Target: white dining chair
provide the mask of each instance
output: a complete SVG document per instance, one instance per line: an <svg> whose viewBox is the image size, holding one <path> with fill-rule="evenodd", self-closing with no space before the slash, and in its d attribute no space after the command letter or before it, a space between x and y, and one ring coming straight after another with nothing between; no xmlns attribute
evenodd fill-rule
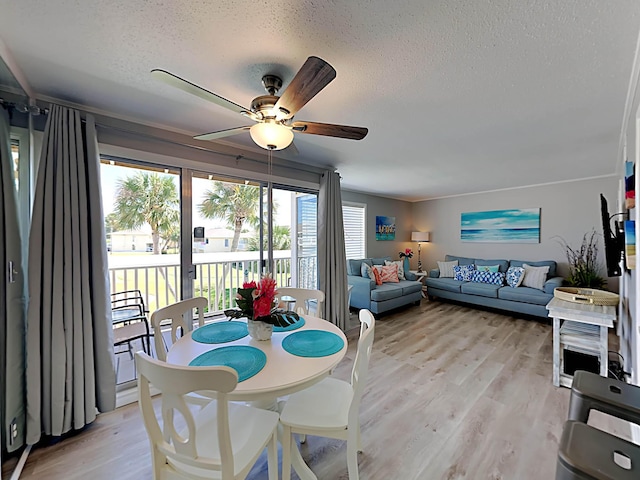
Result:
<svg viewBox="0 0 640 480"><path fill-rule="evenodd" d="M372 349L375 327L375 318L369 310L361 309L359 315L361 325L356 356L353 365L350 383L332 377L328 377L307 389L293 394L286 400L280 416L280 422L283 427L282 442L282 479L289 479L291 475L291 448L296 448L292 438L292 434L323 436L347 441L347 460L349 480L359 479L357 453L361 448L359 413L359 408L367 377L368 367Z"/></svg>
<svg viewBox="0 0 640 480"><path fill-rule="evenodd" d="M180 301L157 310L151 315L151 323L154 333L154 339L157 358L162 361L166 361L166 354L168 347L177 341L178 337L178 329L181 329L181 336L190 330L187 322L193 321L193 310L198 308L198 326L203 326L204 322L204 311L208 306L208 299L204 297L196 297L189 299ZM170 334L171 344L165 346L165 340L161 330L162 322L169 320L171 329Z"/></svg>
<svg viewBox="0 0 640 480"><path fill-rule="evenodd" d="M277 288L279 298L281 298L286 296L295 299L295 304L294 311L299 314L305 315L309 315L313 313L315 317L324 318L323 306L325 299L325 295L321 290L284 287ZM315 312L310 312L310 306L315 303Z"/></svg>
<svg viewBox="0 0 640 480"><path fill-rule="evenodd" d="M151 446L151 456L154 479L244 479L265 449L268 453L268 479L274 480L278 479L277 435L278 413L229 402L226 395L235 389L238 382L238 376L235 370L227 366L193 367L172 365L152 358L142 352L136 352L136 362L139 375L138 386L139 404ZM197 390L215 391L217 398L194 416L185 401L185 395ZM150 384L161 391L161 426L155 413L150 390ZM177 419L183 420L177 425Z"/></svg>

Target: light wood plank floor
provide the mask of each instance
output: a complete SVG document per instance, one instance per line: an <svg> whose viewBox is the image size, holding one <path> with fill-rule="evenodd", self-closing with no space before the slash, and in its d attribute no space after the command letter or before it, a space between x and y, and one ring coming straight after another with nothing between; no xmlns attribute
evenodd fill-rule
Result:
<svg viewBox="0 0 640 480"><path fill-rule="evenodd" d="M358 459L361 479L554 479L558 441L568 410L569 390L552 386L552 327L544 321L527 320L452 304L423 300L421 304L383 317L378 321L369 377L361 408L363 452ZM148 441L136 404L103 415L87 430L54 446L36 449L31 453L21 479L151 479ZM307 443L301 446L302 455L320 479L348 479L344 442L309 436ZM348 380L355 351L358 330L349 331L349 352L334 374ZM250 475L249 479L267 479L266 458L264 454ZM9 460L2 470L9 470L16 461Z"/></svg>

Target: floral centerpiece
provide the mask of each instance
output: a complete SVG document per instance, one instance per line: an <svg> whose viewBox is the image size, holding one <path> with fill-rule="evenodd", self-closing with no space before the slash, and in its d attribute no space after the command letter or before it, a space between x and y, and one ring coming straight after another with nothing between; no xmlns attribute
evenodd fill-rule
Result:
<svg viewBox="0 0 640 480"><path fill-rule="evenodd" d="M413 257L413 253L411 249L407 248L404 252L399 252L399 256L401 259L406 257L407 258L411 258Z"/></svg>
<svg viewBox="0 0 640 480"><path fill-rule="evenodd" d="M278 308L276 282L270 275L265 275L258 283L254 281L244 282L242 288L237 288L236 303L239 309L229 309L224 311L225 315L231 319L248 318L249 331L252 336L261 340L270 338L273 326L285 327L294 323L299 320L299 315L294 312ZM267 334L268 338L258 338ZM262 322L257 326L255 322ZM255 330L262 330L262 334Z"/></svg>

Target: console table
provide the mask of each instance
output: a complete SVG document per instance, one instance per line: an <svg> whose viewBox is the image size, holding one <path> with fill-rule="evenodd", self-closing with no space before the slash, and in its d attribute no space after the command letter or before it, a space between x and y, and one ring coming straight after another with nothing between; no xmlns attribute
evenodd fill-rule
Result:
<svg viewBox="0 0 640 480"><path fill-rule="evenodd" d="M545 306L549 312L548 316L553 319L553 385L571 387L574 376L564 373L564 349L595 356L600 361L600 376L608 377L608 328L613 327L616 316L616 307L584 304L565 301L555 297Z"/></svg>

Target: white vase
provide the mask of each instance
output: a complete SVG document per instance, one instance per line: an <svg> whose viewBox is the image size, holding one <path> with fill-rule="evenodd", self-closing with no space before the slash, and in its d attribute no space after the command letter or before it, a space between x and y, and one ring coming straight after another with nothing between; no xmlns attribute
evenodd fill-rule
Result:
<svg viewBox="0 0 640 480"><path fill-rule="evenodd" d="M255 321L248 318L247 323L249 335L253 338L261 341L270 340L272 336L273 330L273 325L266 323L262 321Z"/></svg>

